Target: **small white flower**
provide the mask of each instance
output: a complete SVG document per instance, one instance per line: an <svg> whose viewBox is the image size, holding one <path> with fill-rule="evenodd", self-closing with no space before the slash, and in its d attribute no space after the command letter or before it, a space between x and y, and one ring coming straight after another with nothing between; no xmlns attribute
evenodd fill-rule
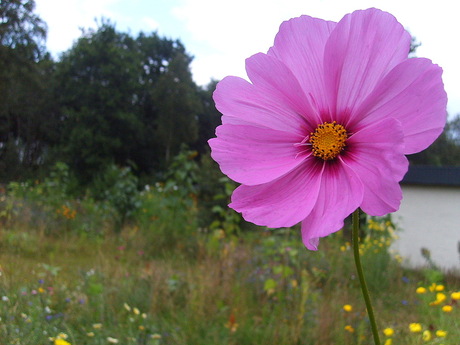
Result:
<svg viewBox="0 0 460 345"><path fill-rule="evenodd" d="M115 338L109 337L107 337L107 341L110 343L116 344L119 343L119 340Z"/></svg>

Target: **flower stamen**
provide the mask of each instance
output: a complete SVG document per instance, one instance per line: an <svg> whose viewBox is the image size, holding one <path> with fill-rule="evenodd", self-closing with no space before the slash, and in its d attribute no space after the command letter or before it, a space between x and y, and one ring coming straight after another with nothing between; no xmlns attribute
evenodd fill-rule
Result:
<svg viewBox="0 0 460 345"><path fill-rule="evenodd" d="M322 124L318 125L314 132L310 133L310 137L309 141L312 146L312 152L314 156L320 158L324 160L331 160L335 158L344 150L348 136L346 129L341 125L336 123L334 120L332 123L326 122Z"/></svg>

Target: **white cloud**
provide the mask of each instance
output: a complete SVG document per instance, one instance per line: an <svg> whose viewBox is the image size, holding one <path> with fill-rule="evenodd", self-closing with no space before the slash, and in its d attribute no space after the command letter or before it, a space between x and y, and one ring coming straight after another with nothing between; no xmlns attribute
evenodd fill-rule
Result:
<svg viewBox="0 0 460 345"><path fill-rule="evenodd" d="M204 0L182 0L172 13L183 23L189 34L190 42L184 42L188 49L197 48L191 52L197 57L191 67L198 84L208 83L210 76L219 79L226 75L237 75L245 78L244 59L258 52L265 52L272 45L274 37L282 21L304 14L329 20L338 21L347 13L357 9L376 7L390 12L423 44L417 51L418 56L427 57L444 68L444 81L449 97L449 113L460 113L460 64L456 61L460 55L460 46L456 43L459 32L456 16L458 12L454 3L445 1L439 2L423 1L379 0L312 0L308 1L302 0L240 0L226 1Z"/></svg>
<svg viewBox="0 0 460 345"><path fill-rule="evenodd" d="M36 10L39 15L48 25L49 29L47 41L48 49L53 52L61 52L67 50L70 45L70 41L76 40L81 34L80 28L96 27L96 19L100 19L101 17L114 18L116 14L109 10L110 6L121 0L68 0L64 1L60 0L36 0Z"/></svg>

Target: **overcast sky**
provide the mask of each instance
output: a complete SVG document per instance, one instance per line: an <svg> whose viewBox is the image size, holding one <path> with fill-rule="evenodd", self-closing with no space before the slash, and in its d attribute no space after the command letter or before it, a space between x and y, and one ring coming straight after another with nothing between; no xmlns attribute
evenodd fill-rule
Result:
<svg viewBox="0 0 460 345"><path fill-rule="evenodd" d="M458 40L460 33L458 6L451 0L424 1L390 0L244 0L221 1L217 0L36 0L36 11L48 26L48 49L57 57L60 53L69 49L81 33L79 28L97 27L96 18L106 17L116 24L117 29L135 35L140 31L148 32L156 31L162 36L174 39L180 39L194 59L192 66L194 80L201 85L207 84L211 78L220 79L228 75L246 76L244 69L244 59L258 52L266 52L271 45L282 21L304 14L329 20L338 21L346 14L354 10L376 7L391 13L423 44L417 49L417 56L429 58L444 69L443 79L449 99L448 108L450 115L460 113L460 44Z"/></svg>

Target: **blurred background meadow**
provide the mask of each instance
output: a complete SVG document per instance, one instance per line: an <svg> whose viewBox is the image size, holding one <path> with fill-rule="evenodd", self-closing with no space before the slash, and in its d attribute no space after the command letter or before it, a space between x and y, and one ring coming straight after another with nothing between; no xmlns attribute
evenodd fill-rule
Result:
<svg viewBox="0 0 460 345"><path fill-rule="evenodd" d="M299 228L269 230L249 224L226 205L236 185L224 176L210 157L207 142L221 120L212 100L216 79L204 86L196 84L189 69L193 58L180 40L164 37L155 32L134 34L120 30L108 19L100 19L96 28L82 29L80 38L56 60L46 49L46 23L36 14L33 1L1 0L0 11L0 344L29 345L118 344L371 344L371 334L354 267L349 226L322 241L318 252L308 252L301 242ZM426 267L410 269L401 265L402 258L390 248L401 230L391 217L371 218L362 215L361 252L383 344L430 344L459 345L460 333L460 272L444 270L427 258ZM451 114L445 132L427 151L408 157L413 165L460 166L460 115ZM418 45L414 38L413 52Z"/></svg>

